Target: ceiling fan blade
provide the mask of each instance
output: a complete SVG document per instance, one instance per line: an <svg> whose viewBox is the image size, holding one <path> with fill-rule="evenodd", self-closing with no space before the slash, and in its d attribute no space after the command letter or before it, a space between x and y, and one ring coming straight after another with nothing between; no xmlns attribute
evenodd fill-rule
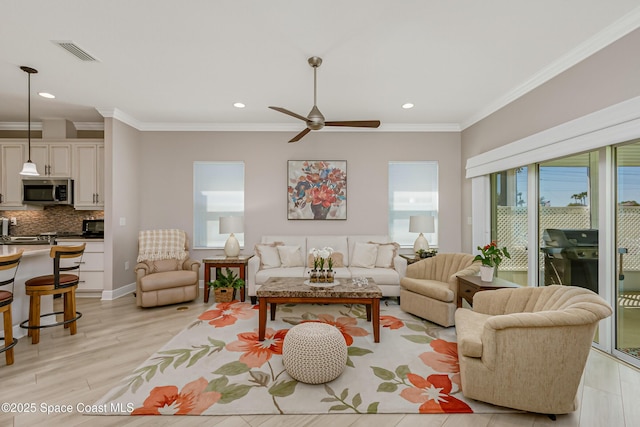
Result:
<svg viewBox="0 0 640 427"><path fill-rule="evenodd" d="M334 126L355 127L359 127L378 128L380 125L380 121L376 120L371 121L326 121L324 126Z"/></svg>
<svg viewBox="0 0 640 427"><path fill-rule="evenodd" d="M296 113L290 111L284 108L272 106L267 107L271 109L272 109L291 116L304 121L307 122L309 119Z"/></svg>
<svg viewBox="0 0 640 427"><path fill-rule="evenodd" d="M303 137L312 130L308 129L310 128L306 128L289 141L287 142L291 143L299 141Z"/></svg>

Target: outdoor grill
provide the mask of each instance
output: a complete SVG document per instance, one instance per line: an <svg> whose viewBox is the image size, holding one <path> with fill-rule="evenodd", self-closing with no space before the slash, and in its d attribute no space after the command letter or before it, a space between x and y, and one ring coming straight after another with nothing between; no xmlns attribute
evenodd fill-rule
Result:
<svg viewBox="0 0 640 427"><path fill-rule="evenodd" d="M545 285L559 284L583 287L598 293L598 230L590 229L577 230L571 229L545 229L543 235L544 245L541 249L544 254L545 264Z"/></svg>

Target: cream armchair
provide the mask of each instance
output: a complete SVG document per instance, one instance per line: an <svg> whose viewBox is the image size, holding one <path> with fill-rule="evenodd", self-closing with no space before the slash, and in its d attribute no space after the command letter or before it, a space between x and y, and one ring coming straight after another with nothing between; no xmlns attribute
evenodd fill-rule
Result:
<svg viewBox="0 0 640 427"><path fill-rule="evenodd" d="M473 261L474 255L460 253L442 253L433 257L422 260L407 266L406 276L400 280L400 306L405 311L446 327L454 325L455 321L454 313L457 307L457 295L458 289L457 276L470 275L476 275L480 269L480 263Z"/></svg>
<svg viewBox="0 0 640 427"><path fill-rule="evenodd" d="M188 240L184 234L184 250L187 254L186 258L181 260L177 258L149 260L145 260L138 262L135 268L136 276L136 301L138 307L152 307L186 302L198 298L199 292L199 275L200 263L188 257Z"/></svg>
<svg viewBox="0 0 640 427"><path fill-rule="evenodd" d="M612 309L604 300L591 291L580 287L554 285L543 287L519 288L480 292L474 296L473 309L458 309L455 315L463 396L498 405L533 412L552 415L573 412L577 407L577 392L598 322L611 315Z"/></svg>

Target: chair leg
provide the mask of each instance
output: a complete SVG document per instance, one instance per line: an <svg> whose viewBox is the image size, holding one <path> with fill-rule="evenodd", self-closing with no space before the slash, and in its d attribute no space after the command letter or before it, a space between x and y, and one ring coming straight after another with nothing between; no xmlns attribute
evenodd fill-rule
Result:
<svg viewBox="0 0 640 427"><path fill-rule="evenodd" d="M13 327L12 322L11 307L9 306L7 310L3 313L4 323L4 345L7 346L13 344L13 338L12 331ZM12 365L14 362L14 350L15 349L11 348L5 351L6 363L8 365Z"/></svg>
<svg viewBox="0 0 640 427"><path fill-rule="evenodd" d="M76 317L76 307L75 288L73 288L66 294L69 298L69 318L71 319ZM70 323L70 334L74 336L77 332L77 320Z"/></svg>
<svg viewBox="0 0 640 427"><path fill-rule="evenodd" d="M29 311L28 320L29 318L28 324L29 326L33 324L33 311L34 307L33 306L34 302L33 295L30 295L29 306ZM32 329L27 329L27 335L28 337L32 337Z"/></svg>
<svg viewBox="0 0 640 427"><path fill-rule="evenodd" d="M40 295L36 294L32 295L33 309L32 316L29 322L29 325L38 327L40 326L40 314L41 306ZM40 328L34 328L36 329L31 329L32 333L31 337L32 339L32 344L38 344L40 336Z"/></svg>
<svg viewBox="0 0 640 427"><path fill-rule="evenodd" d="M71 312L70 314L70 309L69 292L65 292L63 295L63 318L65 322L71 319L72 317ZM64 323L64 328L67 329L71 326L67 322L65 325Z"/></svg>

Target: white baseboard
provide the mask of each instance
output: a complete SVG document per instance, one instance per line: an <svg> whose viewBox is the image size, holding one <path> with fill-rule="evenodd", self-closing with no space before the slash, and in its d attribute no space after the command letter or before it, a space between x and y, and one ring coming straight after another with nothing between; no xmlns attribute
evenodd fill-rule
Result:
<svg viewBox="0 0 640 427"><path fill-rule="evenodd" d="M114 290L104 290L102 293L102 300L113 300L135 292L136 290L136 283L134 282Z"/></svg>

